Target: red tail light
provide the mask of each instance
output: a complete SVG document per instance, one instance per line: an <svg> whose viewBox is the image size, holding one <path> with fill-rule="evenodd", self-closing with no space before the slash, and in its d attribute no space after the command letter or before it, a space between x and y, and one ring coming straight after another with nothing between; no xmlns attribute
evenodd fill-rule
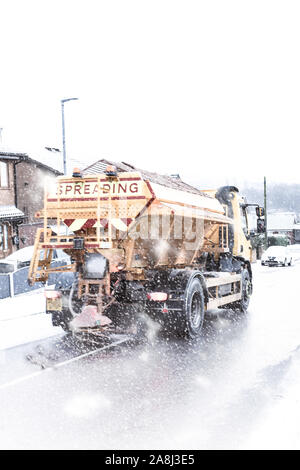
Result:
<svg viewBox="0 0 300 470"><path fill-rule="evenodd" d="M61 297L62 295L63 294L59 291L51 290L45 290L45 297L48 299L56 299Z"/></svg>
<svg viewBox="0 0 300 470"><path fill-rule="evenodd" d="M168 298L168 294L163 292L152 292L147 294L147 298L152 301L166 301Z"/></svg>

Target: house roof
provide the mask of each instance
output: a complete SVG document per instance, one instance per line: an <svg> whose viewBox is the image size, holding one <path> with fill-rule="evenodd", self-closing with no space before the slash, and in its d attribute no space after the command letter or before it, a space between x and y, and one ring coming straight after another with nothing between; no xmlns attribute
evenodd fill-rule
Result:
<svg viewBox="0 0 300 470"><path fill-rule="evenodd" d="M13 205L0 205L0 221L9 221L17 219L23 219L26 215L20 210Z"/></svg>
<svg viewBox="0 0 300 470"><path fill-rule="evenodd" d="M27 155L24 153L13 152L6 149L0 149L0 160L16 160L14 161L20 160L26 157Z"/></svg>
<svg viewBox="0 0 300 470"><path fill-rule="evenodd" d="M62 172L59 171L54 168L51 167L41 162L30 157L27 158L23 160L29 162L27 163L31 163L34 165L52 172L56 175L62 175Z"/></svg>
<svg viewBox="0 0 300 470"><path fill-rule="evenodd" d="M267 229L272 231L276 230L289 231L293 230L296 218L296 214L294 213L290 213L279 212L275 213L268 213L267 216Z"/></svg>
<svg viewBox="0 0 300 470"><path fill-rule="evenodd" d="M23 161L34 164L34 165L52 172L57 176L62 174L62 172L53 167L58 165L56 161L52 167L51 165L52 163L50 157L49 159L50 152L55 152L55 154L60 153L58 149L47 148L46 149L49 155L47 159L45 159L44 150L41 153L41 160L39 159L32 158L29 154L25 153L11 151L6 148L0 148L0 160L16 161Z"/></svg>
<svg viewBox="0 0 300 470"><path fill-rule="evenodd" d="M33 163L50 171L57 175L63 175L63 157L62 153L58 148L52 147L46 147L42 148L38 147L39 148L32 148L28 150L27 154L29 158Z"/></svg>
<svg viewBox="0 0 300 470"><path fill-rule="evenodd" d="M111 165L115 166L118 172L129 172L136 171L141 173L143 179L147 180L151 182L179 190L195 194L200 194L204 197L211 198L211 197L202 191L182 181L178 175L172 176L162 175L137 168L130 164L123 162L114 162L103 159L98 161L87 167L83 171L83 175L102 173L105 171L107 165Z"/></svg>

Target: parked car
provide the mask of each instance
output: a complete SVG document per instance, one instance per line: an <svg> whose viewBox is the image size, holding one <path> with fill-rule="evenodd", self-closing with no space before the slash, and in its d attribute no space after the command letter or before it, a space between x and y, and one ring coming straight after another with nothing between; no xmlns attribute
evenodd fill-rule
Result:
<svg viewBox="0 0 300 470"><path fill-rule="evenodd" d="M12 272L25 267L29 267L31 260L33 255L34 247L33 245L18 250L5 258L0 260L0 274L4 274ZM64 251L60 249L53 250L53 261L69 261L69 257Z"/></svg>
<svg viewBox="0 0 300 470"><path fill-rule="evenodd" d="M261 264L263 265L274 266L291 266L293 261L293 256L291 252L288 248L289 247L281 246L271 246L264 252L261 259Z"/></svg>
<svg viewBox="0 0 300 470"><path fill-rule="evenodd" d="M43 287L43 284L38 282L31 286L28 282L28 272L31 259L33 254L34 249L33 245L19 250L3 259L0 260L0 299L16 295L25 293L29 291ZM70 264L70 257L60 249L53 250L53 258L51 263L51 267L55 267ZM48 285L55 284L62 273L50 273L48 281Z"/></svg>

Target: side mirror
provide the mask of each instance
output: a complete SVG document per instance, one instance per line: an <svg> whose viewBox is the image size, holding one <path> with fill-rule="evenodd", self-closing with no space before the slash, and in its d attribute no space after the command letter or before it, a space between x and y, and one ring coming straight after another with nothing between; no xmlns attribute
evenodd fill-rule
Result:
<svg viewBox="0 0 300 470"><path fill-rule="evenodd" d="M266 220L258 218L260 219L257 220L257 233L264 233L265 231L265 221Z"/></svg>
<svg viewBox="0 0 300 470"><path fill-rule="evenodd" d="M264 212L264 208L262 207L257 206L256 209L256 214L258 218L263 217L265 215Z"/></svg>

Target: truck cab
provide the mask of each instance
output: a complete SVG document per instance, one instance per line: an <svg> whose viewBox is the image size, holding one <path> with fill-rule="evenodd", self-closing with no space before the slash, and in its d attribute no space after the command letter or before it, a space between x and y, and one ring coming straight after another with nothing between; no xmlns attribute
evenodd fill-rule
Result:
<svg viewBox="0 0 300 470"><path fill-rule="evenodd" d="M250 233L248 220L247 205L245 198L241 196L238 189L234 186L224 186L216 190L203 191L216 198L223 206L227 216L232 219L233 223L228 226L228 243L231 255L235 257L241 257L250 262L252 261L252 249L250 239Z"/></svg>

